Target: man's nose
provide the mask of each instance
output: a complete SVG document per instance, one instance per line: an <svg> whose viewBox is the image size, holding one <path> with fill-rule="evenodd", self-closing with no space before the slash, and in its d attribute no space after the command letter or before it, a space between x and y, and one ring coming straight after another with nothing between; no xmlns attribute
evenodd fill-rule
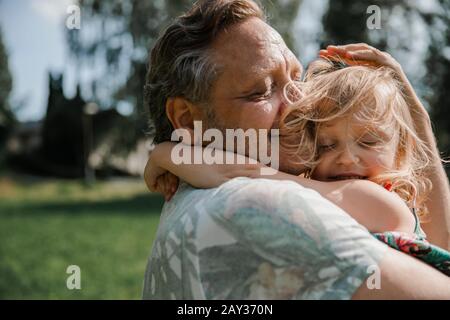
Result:
<svg viewBox="0 0 450 320"><path fill-rule="evenodd" d="M282 98L281 97L280 102L278 110L278 116L280 116L281 117L287 108L288 106L286 101L284 101L286 100Z"/></svg>
<svg viewBox="0 0 450 320"><path fill-rule="evenodd" d="M283 96L284 100L288 105L293 104L294 104L300 100L304 95L303 91L302 90L302 85L300 81L298 81L290 80L290 81L286 83L283 89Z"/></svg>
<svg viewBox="0 0 450 320"><path fill-rule="evenodd" d="M280 102L279 107L278 114L281 116L288 107L292 105L297 103L303 96L303 94L300 83L299 81L294 81L290 78L286 78L285 85L281 89L279 95Z"/></svg>

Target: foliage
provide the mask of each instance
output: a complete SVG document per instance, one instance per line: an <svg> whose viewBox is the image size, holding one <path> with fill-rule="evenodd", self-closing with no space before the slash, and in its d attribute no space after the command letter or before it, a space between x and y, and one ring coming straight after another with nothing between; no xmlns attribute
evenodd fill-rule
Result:
<svg viewBox="0 0 450 320"><path fill-rule="evenodd" d="M104 72L100 73L91 85L94 98L104 105L114 105L126 101L134 107L132 117L137 129L136 136L140 135L147 130L147 112L143 105L143 86L145 79L148 52L160 34L173 18L185 11L194 2L187 0L167 0L144 1L128 0L124 1L116 0L112 1L80 0L83 27L79 30L74 29L67 31L68 44L73 57L80 66L92 66L99 62L105 64ZM288 44L292 44L290 27L295 17L300 1L291 0L285 1L268 1L261 1L267 10L270 22L282 33ZM106 96L100 92L107 92Z"/></svg>
<svg viewBox="0 0 450 320"><path fill-rule="evenodd" d="M6 139L8 134L15 122L15 118L13 113L11 110L9 102L9 97L12 87L12 77L9 69L8 62L8 56L5 46L4 48L2 34L0 29L0 165L2 164L4 155L4 147Z"/></svg>
<svg viewBox="0 0 450 320"><path fill-rule="evenodd" d="M444 14L437 16L432 16L428 18L428 24L438 31L431 34L431 43L426 63L428 71L425 81L430 89L430 94L426 97L431 107L431 116L438 142L438 146L442 153L442 156L448 160L448 156L450 156L450 100L448 96L448 90L450 82L450 1L440 0L441 5L444 9ZM450 176L450 169L447 165L447 175Z"/></svg>
<svg viewBox="0 0 450 320"><path fill-rule="evenodd" d="M12 88L12 77L9 69L8 62L8 56L5 46L4 48L2 34L0 29L0 126L8 126L12 122L14 118L12 113L10 107L8 99Z"/></svg>

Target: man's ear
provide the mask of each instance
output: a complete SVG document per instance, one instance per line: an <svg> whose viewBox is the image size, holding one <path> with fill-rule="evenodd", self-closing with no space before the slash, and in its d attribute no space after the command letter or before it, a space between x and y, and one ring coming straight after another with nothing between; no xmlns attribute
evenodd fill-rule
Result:
<svg viewBox="0 0 450 320"><path fill-rule="evenodd" d="M188 130L193 133L194 125L194 120L201 120L201 116L200 112L196 106L188 101L182 97L175 97L173 98L168 98L166 104L166 114L174 129L178 129L183 128Z"/></svg>

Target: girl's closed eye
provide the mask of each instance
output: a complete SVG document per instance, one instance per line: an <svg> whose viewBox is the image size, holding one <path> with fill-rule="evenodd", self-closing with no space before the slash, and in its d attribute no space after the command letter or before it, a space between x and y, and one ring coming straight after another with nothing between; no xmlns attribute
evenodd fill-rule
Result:
<svg viewBox="0 0 450 320"><path fill-rule="evenodd" d="M386 137L382 137L381 135L371 134L370 133L362 136L358 139L358 143L360 146L369 148L378 147L383 145L387 143L385 140Z"/></svg>
<svg viewBox="0 0 450 320"><path fill-rule="evenodd" d="M318 142L318 147L319 153L321 153L329 151L335 148L336 146L336 142L335 142L330 139L325 139L323 140Z"/></svg>
<svg viewBox="0 0 450 320"><path fill-rule="evenodd" d="M335 144L320 144L319 147L320 149L325 150L329 150L334 148L335 146Z"/></svg>
<svg viewBox="0 0 450 320"><path fill-rule="evenodd" d="M360 140L358 141L361 146L366 147L372 147L380 145L380 141L378 140Z"/></svg>

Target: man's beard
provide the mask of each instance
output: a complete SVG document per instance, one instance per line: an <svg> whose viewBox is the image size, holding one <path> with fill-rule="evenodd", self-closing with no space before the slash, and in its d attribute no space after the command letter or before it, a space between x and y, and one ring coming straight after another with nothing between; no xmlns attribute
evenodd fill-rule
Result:
<svg viewBox="0 0 450 320"><path fill-rule="evenodd" d="M204 126L204 130L211 129L215 129L219 130L224 138L223 141L222 150L233 151L231 152L239 153L248 157L249 157L249 146L246 139L245 148L245 152L238 152L237 143L236 138L233 144L226 144L226 136L227 138L226 129L236 130L241 129L245 131L249 130L237 127L227 127L214 111L214 108L210 107L206 109L206 119L207 123ZM209 144L208 142L204 142L204 146ZM258 129L255 129L257 132L258 134ZM260 161L257 158L256 160ZM270 147L270 143L269 145L268 147ZM255 128L248 128L253 129Z"/></svg>
<svg viewBox="0 0 450 320"><path fill-rule="evenodd" d="M206 106L205 114L206 122L203 126L203 130L212 129L216 129L221 132L223 137L226 137L226 129L231 129L235 130L240 128L230 128L225 125L222 120L218 117L214 111L214 108ZM299 175L305 171L305 167L301 163L293 161L292 160L289 155L279 155L278 164L279 162L279 170L288 173L295 175ZM221 149L238 153L237 151L236 140L233 147L227 147L224 138ZM270 154L271 150L271 135L269 134L266 141L267 143L267 153ZM248 157L249 155L249 146L246 142L245 152L240 153ZM203 146L209 145L212 142L204 141ZM280 135L277 139L283 139ZM258 143L262 142L259 138ZM256 159L254 160L260 161L260 159ZM273 127L278 128L278 125ZM283 148L280 148L281 153ZM257 153L259 156L259 149ZM271 129L268 129L270 133Z"/></svg>
<svg viewBox="0 0 450 320"><path fill-rule="evenodd" d="M216 129L222 132L223 136L225 136L226 130L227 129L225 125L219 118L214 111L214 109L211 105L207 105L205 113L206 117L206 123L204 124L204 128L205 130L210 129Z"/></svg>
<svg viewBox="0 0 450 320"><path fill-rule="evenodd" d="M267 145L265 149L267 154L270 154L271 150L270 136L267 131L271 131L266 129L261 129L249 128L245 129L237 127L227 127L223 122L216 114L212 108L208 108L205 113L205 117L207 122L203 130L211 129L215 129L221 132L223 138L223 143L220 147L223 150L243 155L247 157L261 162L260 156L261 156L259 147L261 143L265 143ZM239 139L230 134L227 134L227 130L241 130L244 132L244 148L242 148L242 143L237 142ZM252 130L255 135L256 139L245 136L245 133L249 133L250 136ZM263 130L265 137L262 138L259 130ZM232 138L235 139L231 142L226 140ZM204 146L208 145L208 142L204 142ZM216 144L215 147L219 148ZM236 131L234 131L235 135Z"/></svg>

